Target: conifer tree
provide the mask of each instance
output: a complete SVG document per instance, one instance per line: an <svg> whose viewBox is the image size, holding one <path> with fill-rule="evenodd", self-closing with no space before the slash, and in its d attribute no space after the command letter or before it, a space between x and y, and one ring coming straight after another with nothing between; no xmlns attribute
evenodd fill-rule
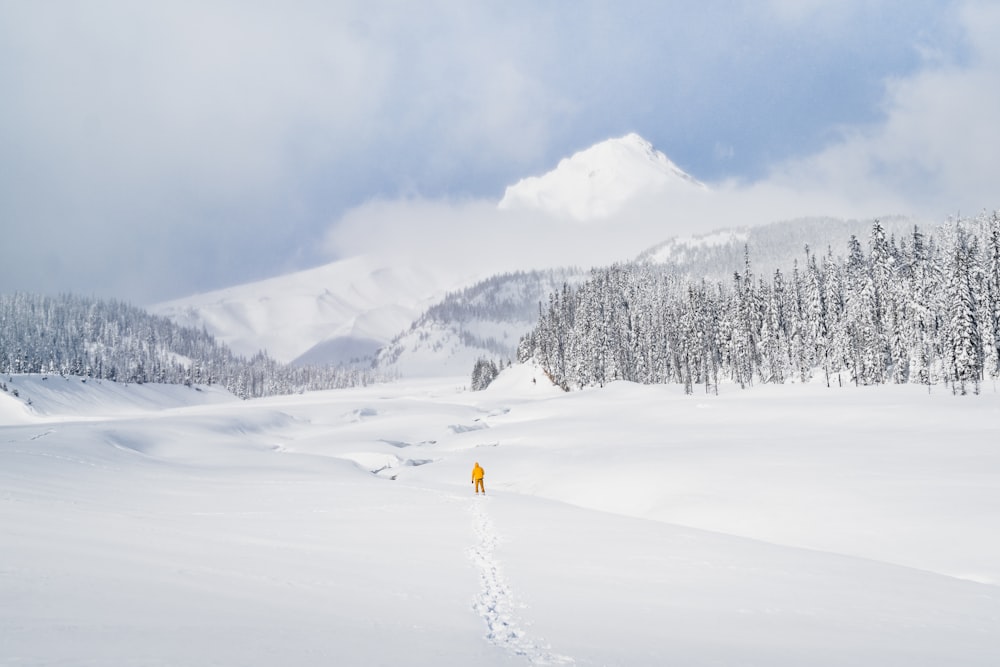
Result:
<svg viewBox="0 0 1000 667"><path fill-rule="evenodd" d="M968 236L961 222L954 224L949 255L948 274L948 334L947 341L949 356L949 376L955 393L966 394L970 385L976 394L979 390L983 358L977 313L978 309L974 284L974 272L976 245Z"/></svg>

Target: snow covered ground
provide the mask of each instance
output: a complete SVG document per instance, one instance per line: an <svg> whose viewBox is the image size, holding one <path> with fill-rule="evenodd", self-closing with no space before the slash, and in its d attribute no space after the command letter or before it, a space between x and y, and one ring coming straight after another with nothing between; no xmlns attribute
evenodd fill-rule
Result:
<svg viewBox="0 0 1000 667"><path fill-rule="evenodd" d="M0 402L0 665L788 665L1000 665L1000 395L990 386L979 396L956 398L942 388L783 386L685 396L679 387L645 387L623 383L566 395L528 367L514 367L483 393L464 392L465 378L409 382L241 403L218 389L82 382L77 378L6 376ZM474 497L469 476L474 460L486 468L487 497Z"/></svg>

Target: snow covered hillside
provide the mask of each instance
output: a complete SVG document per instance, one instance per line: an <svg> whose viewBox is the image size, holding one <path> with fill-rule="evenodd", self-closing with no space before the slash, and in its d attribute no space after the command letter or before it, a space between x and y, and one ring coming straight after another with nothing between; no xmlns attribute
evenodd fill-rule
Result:
<svg viewBox="0 0 1000 667"><path fill-rule="evenodd" d="M310 363L345 362L353 358L371 355L409 325L414 319L448 292L464 285L469 277L452 275L440 267L419 265L388 265L372 257L355 257L312 269L155 305L149 309L184 326L203 327L239 354L249 356L264 348L277 361Z"/></svg>
<svg viewBox="0 0 1000 667"><path fill-rule="evenodd" d="M979 666L1000 662L1000 535L1000 452L995 443L1000 404L995 388L964 398L911 386L829 389L816 385L769 386L743 391L724 385L719 396L685 396L681 387L616 384L564 394L531 367L515 365L483 392L463 392L459 377L246 401L192 388L83 382L76 378L8 376L0 396L0 599L0 654L6 664L44 665L556 665ZM469 476L474 461L485 467L487 497L474 497Z"/></svg>
<svg viewBox="0 0 1000 667"><path fill-rule="evenodd" d="M542 176L528 177L507 188L498 206L502 209L520 209L537 210L582 221L605 218L615 213L632 200L645 195L673 191L707 191L707 187L687 174L639 135L632 133L620 138L606 140L560 161L557 167Z"/></svg>
<svg viewBox="0 0 1000 667"><path fill-rule="evenodd" d="M586 279L590 273L577 269L568 268L545 271L521 272L497 275L459 291L451 293L420 316L413 324L379 352L376 358L377 367L392 375L407 377L469 375L477 359L482 358L504 362L515 360L519 339L537 324L540 304L547 304L551 293L559 291L564 284L574 285Z"/></svg>

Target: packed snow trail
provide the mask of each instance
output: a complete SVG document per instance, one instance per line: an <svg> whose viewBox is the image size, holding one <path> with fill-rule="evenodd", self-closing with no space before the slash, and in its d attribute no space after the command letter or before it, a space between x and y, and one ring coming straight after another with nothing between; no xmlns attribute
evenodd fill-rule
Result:
<svg viewBox="0 0 1000 667"><path fill-rule="evenodd" d="M520 626L515 609L517 605L502 573L494 554L498 538L492 522L484 508L487 498L476 498L471 506L478 543L469 550L471 558L480 570L482 589L473 608L483 617L487 627L486 637L490 642L514 655L523 657L532 665L573 665L576 661L569 657L552 653L542 644L530 638Z"/></svg>

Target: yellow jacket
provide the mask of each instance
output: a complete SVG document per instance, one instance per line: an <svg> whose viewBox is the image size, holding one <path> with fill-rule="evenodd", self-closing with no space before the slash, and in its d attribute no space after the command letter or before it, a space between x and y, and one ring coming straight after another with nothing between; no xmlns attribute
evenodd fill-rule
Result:
<svg viewBox="0 0 1000 667"><path fill-rule="evenodd" d="M472 482L484 478L484 469L476 462L472 471Z"/></svg>

